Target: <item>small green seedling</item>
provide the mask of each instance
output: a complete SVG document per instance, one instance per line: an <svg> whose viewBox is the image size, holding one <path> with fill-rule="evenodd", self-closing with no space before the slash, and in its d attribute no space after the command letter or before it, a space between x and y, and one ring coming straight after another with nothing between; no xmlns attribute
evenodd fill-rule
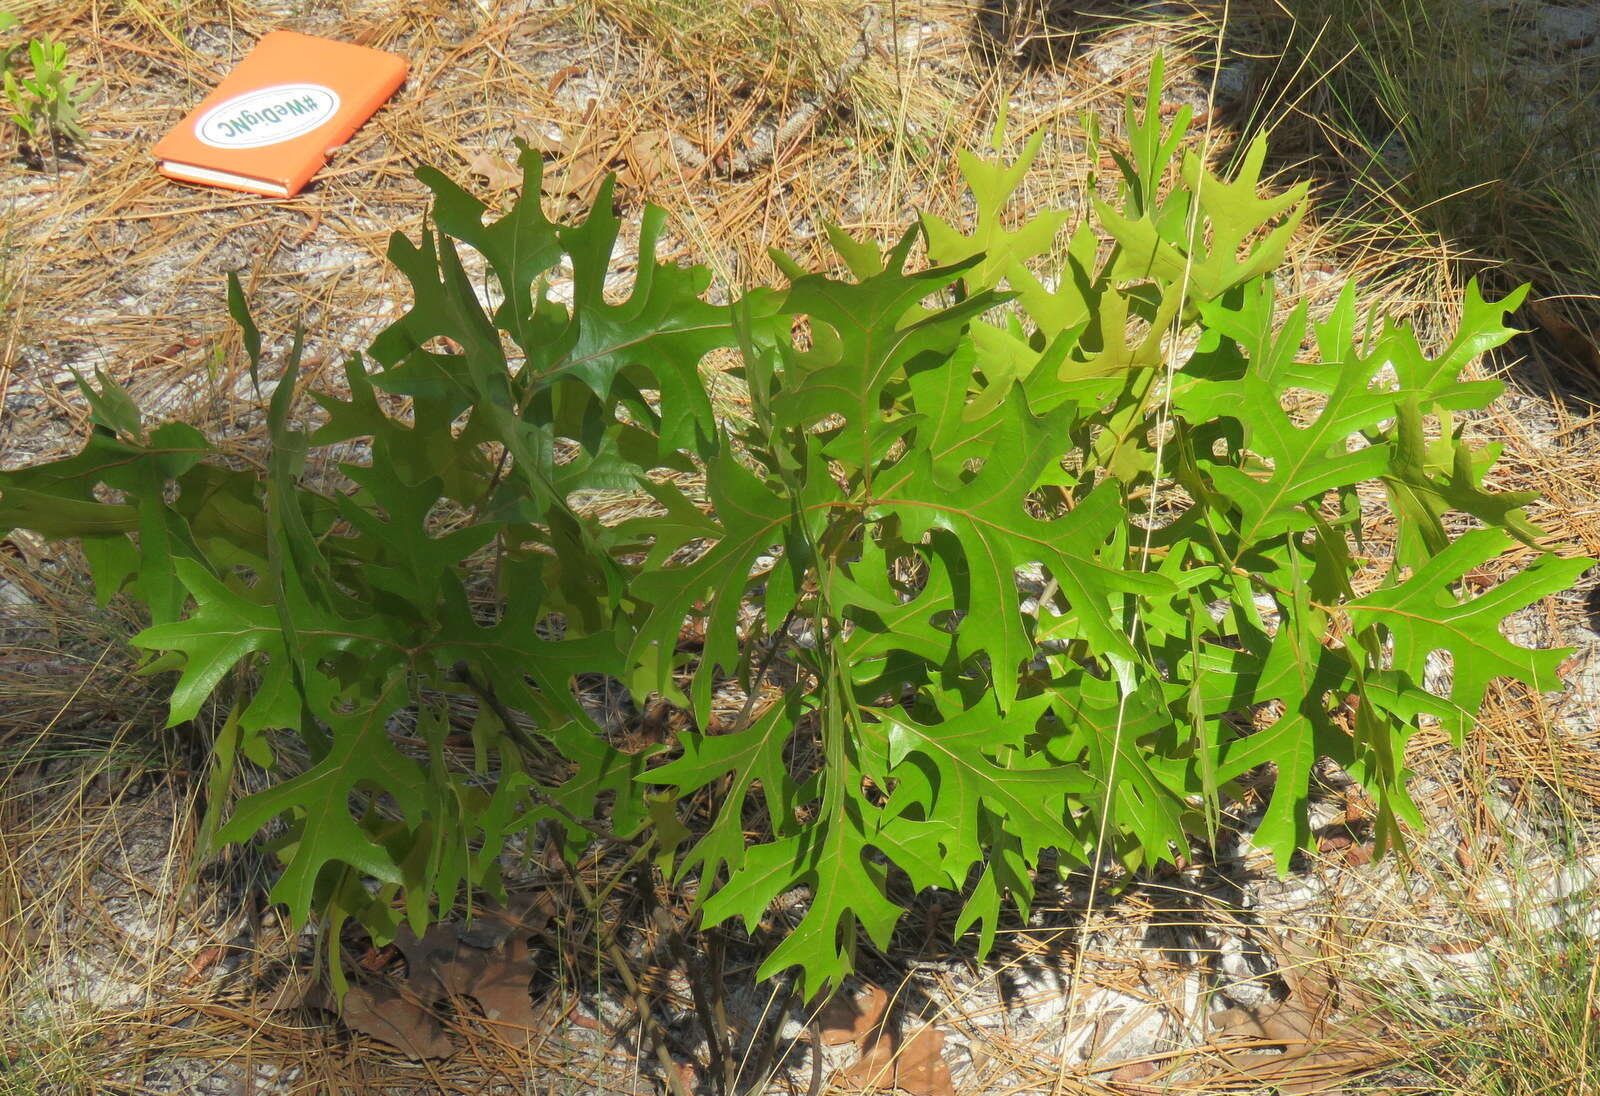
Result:
<svg viewBox="0 0 1600 1096"><path fill-rule="evenodd" d="M22 46L13 46L3 54L3 92L11 111L9 119L22 129L36 151L48 144L54 154L62 142L84 143L89 136L79 122L81 106L98 85L79 89L77 74L68 70L66 46L46 35L27 41L27 52L32 68L31 75L19 76L12 63ZM0 19L0 31L16 24L15 16Z"/></svg>

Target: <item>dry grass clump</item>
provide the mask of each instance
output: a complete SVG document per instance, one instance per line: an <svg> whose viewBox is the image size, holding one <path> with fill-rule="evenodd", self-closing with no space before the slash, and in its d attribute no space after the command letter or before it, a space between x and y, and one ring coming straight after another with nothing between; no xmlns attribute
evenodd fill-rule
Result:
<svg viewBox="0 0 1600 1096"><path fill-rule="evenodd" d="M1509 765L1482 748L1495 731L1477 731L1470 753L1452 760L1449 780L1434 784L1445 840L1418 849L1400 887L1388 874L1348 888L1340 930L1360 942L1348 969L1402 1041L1398 1066L1352 1092L1532 1096L1540 1093L1600 1091L1600 1011L1597 1007L1600 961L1594 942L1600 922L1600 863L1592 795L1556 776L1547 754L1542 777Z"/></svg>
<svg viewBox="0 0 1600 1096"><path fill-rule="evenodd" d="M1402 249L1435 240L1461 268L1502 287L1532 281L1536 292L1526 319L1545 333L1550 349L1592 394L1600 383L1600 228L1600 169L1592 152L1600 138L1600 101L1592 94L1600 64L1600 17L1591 6L1548 0L1314 0L1289 6L1262 5L1251 32L1264 53L1274 58L1259 122L1282 133L1279 152L1302 158L1333 185L1339 213L1355 231L1386 238Z"/></svg>

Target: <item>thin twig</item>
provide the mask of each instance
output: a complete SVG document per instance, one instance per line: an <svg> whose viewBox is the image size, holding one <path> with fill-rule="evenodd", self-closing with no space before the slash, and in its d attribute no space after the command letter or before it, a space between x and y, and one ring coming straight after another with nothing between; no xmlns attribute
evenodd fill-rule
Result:
<svg viewBox="0 0 1600 1096"><path fill-rule="evenodd" d="M504 726L506 735L521 749L538 757L543 753L538 744L521 727L514 714L499 698L489 683L479 680L466 661L458 661L451 669L450 676L466 686L483 703L487 705ZM599 823L579 817L537 785L529 784L527 790L532 796L559 814L568 823L599 837L621 840L610 829Z"/></svg>
<svg viewBox="0 0 1600 1096"><path fill-rule="evenodd" d="M681 929L672 923L671 916L665 908L657 906L653 912L658 929L664 934L673 959L683 971L689 983L693 1004L708 1045L708 1069L718 1093L724 1096L730 1091L730 1076L731 1049L727 1044L727 1029L719 1023L725 1012L722 1005L720 988L715 981L710 981L717 1001L714 1009L706 989L707 979L703 968L691 961L684 937L697 914Z"/></svg>
<svg viewBox="0 0 1600 1096"><path fill-rule="evenodd" d="M812 1044L811 1049L812 1067L807 1096L819 1096L823 1078L822 1036L820 1018L821 1009L817 1009L813 1013L808 1025Z"/></svg>
<svg viewBox="0 0 1600 1096"><path fill-rule="evenodd" d="M782 1037L783 1021L798 994L798 982L791 978L787 991L772 1023L753 1072L754 1081L743 1088L736 1096L753 1096L764 1091L771 1077L777 1056L777 1049Z"/></svg>
<svg viewBox="0 0 1600 1096"><path fill-rule="evenodd" d="M653 1051L674 1096L694 1096L687 1088L667 1047L665 1030L655 1015L650 999L634 974L625 954L614 939L607 939L604 950L623 982L628 995L640 1017L641 1024L649 1034ZM599 920L601 912L592 891L575 868L562 856L561 861L591 917Z"/></svg>
<svg viewBox="0 0 1600 1096"><path fill-rule="evenodd" d="M712 988L713 1019L718 1030L725 1033L731 1030L727 1014L724 975L726 948L726 937L720 925L704 931L710 942L710 968L709 977ZM734 1060L730 1041L723 1062L722 1093L732 1094L737 1078L737 1065Z"/></svg>

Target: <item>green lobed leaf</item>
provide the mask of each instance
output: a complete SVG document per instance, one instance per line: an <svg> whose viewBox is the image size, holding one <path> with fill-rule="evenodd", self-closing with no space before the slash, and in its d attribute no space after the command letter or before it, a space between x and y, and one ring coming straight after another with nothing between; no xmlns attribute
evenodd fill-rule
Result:
<svg viewBox="0 0 1600 1096"><path fill-rule="evenodd" d="M1555 669L1570 650L1533 650L1510 643L1500 632L1500 623L1512 613L1569 586L1592 565L1592 560L1544 555L1512 577L1475 596L1461 597L1456 588L1477 568L1500 557L1515 544L1511 537L1500 529L1480 529L1462 535L1403 582L1350 601L1344 610L1357 627L1376 625L1394 639L1393 666L1419 684L1427 672L1427 657L1436 650L1451 654L1450 685L1446 694L1458 711L1444 720L1459 742L1472 714L1480 709L1489 684L1497 677L1512 677L1541 692L1559 687Z"/></svg>
<svg viewBox="0 0 1600 1096"><path fill-rule="evenodd" d="M404 883L405 875L394 853L352 814L350 796L359 789L380 789L392 797L407 817L420 819L427 801L427 779L419 765L396 750L388 734L388 721L406 700L403 676L391 676L375 699L347 714L338 710L340 699L330 686L313 678L308 698L315 716L327 724L331 743L328 753L307 772L241 800L216 834L219 842L241 841L283 814L291 814L295 850L272 889L271 898L286 904L296 924L303 924L310 913L319 876L329 864L343 864L385 882Z"/></svg>

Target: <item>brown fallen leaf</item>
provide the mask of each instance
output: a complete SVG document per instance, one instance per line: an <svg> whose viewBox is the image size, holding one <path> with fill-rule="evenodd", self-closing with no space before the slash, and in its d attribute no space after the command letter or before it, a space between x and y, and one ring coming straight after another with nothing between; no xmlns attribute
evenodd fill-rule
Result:
<svg viewBox="0 0 1600 1096"><path fill-rule="evenodd" d="M392 946L377 951L391 953L397 950L406 960L405 993L381 984L351 986L341 1006L313 971L294 971L263 1003L272 1011L310 1007L338 1013L348 1027L377 1039L416 1060L449 1057L454 1048L432 1006L452 998L467 997L476 1001L487 1019L511 1045L525 1046L532 1037L537 1017L529 987L536 968L530 956L527 936L542 929L554 914L554 900L545 891L512 899L510 908L482 911L471 927L449 922L432 925L420 939L403 924Z"/></svg>
<svg viewBox="0 0 1600 1096"><path fill-rule="evenodd" d="M557 902L551 891L543 888L510 893L504 907L487 908L479 911L470 923L460 927L459 937L462 942L474 947L486 949L500 946L514 934L520 933L525 937L543 932L557 914Z"/></svg>
<svg viewBox="0 0 1600 1096"><path fill-rule="evenodd" d="M1528 304L1529 312L1541 328L1554 339L1571 363L1585 370L1592 380L1600 381L1600 349L1590 337L1564 317L1556 306L1545 300L1530 300Z"/></svg>
<svg viewBox="0 0 1600 1096"><path fill-rule="evenodd" d="M1258 1084L1273 1084L1286 1096L1324 1091L1344 1077L1376 1068L1395 1057L1381 1042L1382 1026L1368 1015L1338 1021L1332 1016L1337 1004L1352 1012L1354 1002L1341 1000L1327 957L1286 941L1279 973L1290 988L1287 998L1259 1008L1235 1007L1212 1015L1212 1044L1229 1070Z"/></svg>
<svg viewBox="0 0 1600 1096"><path fill-rule="evenodd" d="M452 992L444 983L440 972L447 969L459 945L459 927L449 923L431 925L420 939L413 933L409 925L402 924L394 942L405 959L407 968L406 985L422 1003L431 1005L448 998Z"/></svg>
<svg viewBox="0 0 1600 1096"><path fill-rule="evenodd" d="M421 1001L430 1005L451 997L469 997L476 1001L486 1016L515 1045L525 1045L531 1039L537 1016L529 988L536 967L529 956L525 933L516 930L505 937L498 948L476 947L462 940L463 926L451 922L433 925L420 939L404 925L394 941L407 960L407 985Z"/></svg>
<svg viewBox="0 0 1600 1096"><path fill-rule="evenodd" d="M553 97L569 79L584 72L586 66L572 64L559 69L552 75L547 83L546 93Z"/></svg>
<svg viewBox="0 0 1600 1096"><path fill-rule="evenodd" d="M525 1046L533 1038L536 1015L530 993L530 984L535 968L530 958L526 939L511 938L500 953L485 952L465 994L476 1000L488 1021L496 1025L507 1042L515 1046Z"/></svg>
<svg viewBox="0 0 1600 1096"><path fill-rule="evenodd" d="M438 1018L423 1006L382 985L350 987L337 1011L347 1026L395 1048L414 1060L448 1058L455 1050ZM323 1007L335 1008L330 997Z"/></svg>
<svg viewBox="0 0 1600 1096"><path fill-rule="evenodd" d="M542 188L544 193L553 197L574 197L585 198L593 192L610 168L611 158L590 147L574 153L557 162L543 177Z"/></svg>
<svg viewBox="0 0 1600 1096"><path fill-rule="evenodd" d="M479 151L470 157L467 164L467 169L469 173L483 177L487 182L490 190L496 192L520 186L523 178L522 171L515 164L498 154L487 151Z"/></svg>
<svg viewBox="0 0 1600 1096"><path fill-rule="evenodd" d="M455 1051L441 1023L428 1009L384 986L350 986L342 1004L321 982L318 972L297 969L269 995L264 1004L273 1011L301 1008L313 1008L338 1014L348 1027L395 1048L414 1060L449 1057Z"/></svg>
<svg viewBox="0 0 1600 1096"><path fill-rule="evenodd" d="M918 1028L909 1039L903 1039L895 1033L880 1029L867 1038L859 1060L843 1072L844 1084L863 1089L891 1088L917 1096L955 1096L949 1067L942 1054L946 1039L944 1032L930 1024Z"/></svg>
<svg viewBox="0 0 1600 1096"><path fill-rule="evenodd" d="M619 172L618 180L621 185L634 188L649 187L662 177L677 172L678 163L673 151L671 135L662 129L648 132L635 134L629 142L625 151L625 164Z"/></svg>
<svg viewBox="0 0 1600 1096"><path fill-rule="evenodd" d="M226 945L213 945L200 949L191 960L180 984L187 987L194 984L207 974L209 970L216 965L227 952Z"/></svg>
<svg viewBox="0 0 1600 1096"><path fill-rule="evenodd" d="M1129 1063L1114 1071L1109 1078L1111 1083L1121 1085L1127 1084L1139 1081L1149 1077L1156 1073L1158 1068L1155 1062L1147 1060L1137 1060Z"/></svg>
<svg viewBox="0 0 1600 1096"><path fill-rule="evenodd" d="M863 1042L881 1020L889 1001L888 993L880 986L869 984L849 999L836 995L828 1001L818 1015L818 1024L822 1046L832 1046Z"/></svg>

